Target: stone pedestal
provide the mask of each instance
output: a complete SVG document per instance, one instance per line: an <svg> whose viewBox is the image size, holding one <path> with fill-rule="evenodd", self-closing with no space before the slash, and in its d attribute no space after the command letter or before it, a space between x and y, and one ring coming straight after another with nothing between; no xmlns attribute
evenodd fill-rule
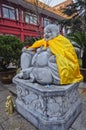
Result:
<svg viewBox="0 0 86 130"><path fill-rule="evenodd" d="M79 114L81 111L81 101L79 96L78 87L79 83L67 85L58 86L54 85L47 85L43 86L36 83L30 83L28 82L30 81L21 79L15 78L14 77L13 82L16 84L17 92L16 107L18 112L34 125L40 130L67 130Z"/></svg>

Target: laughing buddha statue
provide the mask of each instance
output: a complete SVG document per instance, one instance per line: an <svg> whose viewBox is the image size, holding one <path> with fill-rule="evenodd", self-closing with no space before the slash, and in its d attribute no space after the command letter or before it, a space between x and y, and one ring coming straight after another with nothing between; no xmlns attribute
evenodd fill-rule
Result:
<svg viewBox="0 0 86 130"><path fill-rule="evenodd" d="M83 79L82 75L80 73L77 56L74 48L71 43L67 38L63 36L59 33L59 29L58 25L52 24L48 24L44 29L44 38L33 43L33 45L27 48L24 47L22 52L21 59L21 71L17 76L17 77L29 80L31 83L36 82L40 84L57 84L55 85L61 84L61 85L65 84L69 84L79 82Z"/></svg>

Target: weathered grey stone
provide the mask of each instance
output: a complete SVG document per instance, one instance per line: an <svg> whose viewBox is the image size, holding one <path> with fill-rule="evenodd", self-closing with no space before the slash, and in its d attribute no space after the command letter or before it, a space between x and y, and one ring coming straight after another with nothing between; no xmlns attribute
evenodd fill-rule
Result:
<svg viewBox="0 0 86 130"><path fill-rule="evenodd" d="M16 107L18 112L23 115L26 119L32 123L40 130L67 130L73 122L77 117L81 111L81 101L79 95L78 89L79 83L72 84L68 85L58 85L60 86L54 85L42 85L35 83L30 83L28 82L30 81L17 78L14 78L13 81L16 84L17 92Z"/></svg>
<svg viewBox="0 0 86 130"><path fill-rule="evenodd" d="M58 69L56 62L56 58L55 55L52 54L49 48L48 48L44 50L43 47L39 47L41 48L38 48L36 52L32 57L31 52L32 51L28 52L30 51L26 52L23 52L21 56L21 67L22 69L20 73L15 76L20 78L27 79L30 81L28 82L34 82L34 81L39 83L40 84L52 84L50 83L56 84L60 84L60 79Z"/></svg>

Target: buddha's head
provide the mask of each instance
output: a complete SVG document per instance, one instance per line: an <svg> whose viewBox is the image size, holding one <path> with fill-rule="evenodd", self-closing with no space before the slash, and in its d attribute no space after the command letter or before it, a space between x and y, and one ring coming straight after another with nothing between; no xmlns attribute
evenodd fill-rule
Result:
<svg viewBox="0 0 86 130"><path fill-rule="evenodd" d="M59 26L55 24L51 24L47 25L44 29L44 39L47 41L52 39L59 35Z"/></svg>

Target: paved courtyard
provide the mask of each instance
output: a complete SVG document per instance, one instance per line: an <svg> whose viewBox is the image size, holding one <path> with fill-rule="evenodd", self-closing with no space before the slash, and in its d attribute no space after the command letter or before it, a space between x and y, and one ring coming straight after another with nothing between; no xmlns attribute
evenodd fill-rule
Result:
<svg viewBox="0 0 86 130"><path fill-rule="evenodd" d="M0 130L38 130L38 129L34 127L31 123L24 119L20 114L16 112L16 109L14 112L11 116L9 116L6 114L5 107L6 97L9 95L11 95L14 102L15 104L16 94L16 88L14 84L7 84L9 85L2 84L0 81ZM81 95L82 105L82 110L81 114L80 114L72 125L69 129L70 130L86 130L86 83L82 83L84 82L80 83L79 89L80 97Z"/></svg>

